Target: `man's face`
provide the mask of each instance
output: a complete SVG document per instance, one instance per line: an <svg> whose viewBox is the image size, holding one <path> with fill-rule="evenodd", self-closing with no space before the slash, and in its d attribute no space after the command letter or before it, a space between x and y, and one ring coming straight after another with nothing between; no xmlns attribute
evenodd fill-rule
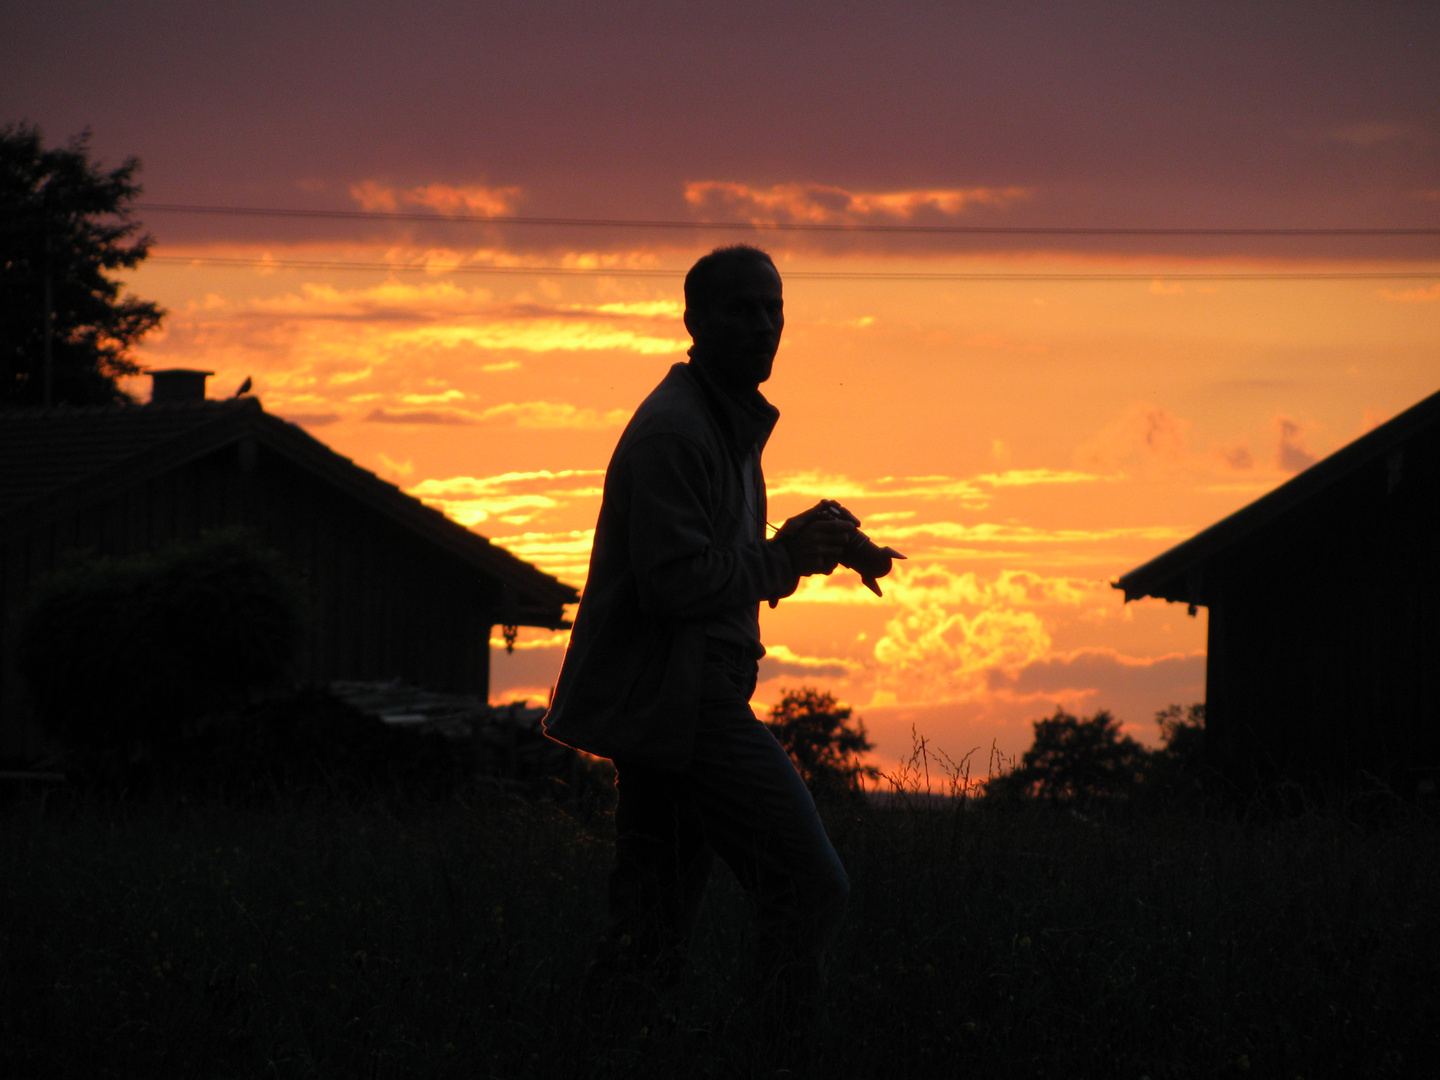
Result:
<svg viewBox="0 0 1440 1080"><path fill-rule="evenodd" d="M703 311L685 311L685 323L712 375L731 386L742 389L753 389L770 377L784 324L782 287L779 275L769 264L757 261L734 264L717 281L713 304Z"/></svg>

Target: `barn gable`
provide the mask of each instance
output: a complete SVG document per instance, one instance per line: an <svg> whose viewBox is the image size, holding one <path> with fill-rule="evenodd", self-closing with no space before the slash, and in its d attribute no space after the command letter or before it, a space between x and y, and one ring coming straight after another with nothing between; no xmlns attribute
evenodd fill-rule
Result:
<svg viewBox="0 0 1440 1080"><path fill-rule="evenodd" d="M1324 788L1346 787L1370 778L1403 790L1432 786L1440 763L1440 625L1432 614L1440 605L1440 394L1433 395L1368 433L1260 499L1117 580L1127 600L1151 596L1208 608L1207 757L1235 785L1248 789L1289 780Z"/></svg>

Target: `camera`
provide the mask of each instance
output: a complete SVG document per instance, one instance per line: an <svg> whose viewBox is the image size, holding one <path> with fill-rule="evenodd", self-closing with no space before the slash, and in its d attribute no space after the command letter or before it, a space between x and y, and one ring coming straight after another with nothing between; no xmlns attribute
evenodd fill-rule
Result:
<svg viewBox="0 0 1440 1080"><path fill-rule="evenodd" d="M847 543L839 560L840 564L860 574L863 584L879 597L883 595L877 580L891 572L893 559L906 559L904 555L892 548L878 546L863 532L858 529L859 519L835 500L823 500L813 511L815 517L846 521L857 527Z"/></svg>

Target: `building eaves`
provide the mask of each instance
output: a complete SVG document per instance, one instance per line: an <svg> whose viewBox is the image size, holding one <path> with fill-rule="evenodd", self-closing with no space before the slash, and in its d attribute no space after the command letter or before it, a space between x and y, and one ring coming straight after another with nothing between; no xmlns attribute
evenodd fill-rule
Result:
<svg viewBox="0 0 1440 1080"><path fill-rule="evenodd" d="M1325 495L1326 491L1348 476L1385 455L1419 431L1440 421L1440 393L1434 394L1357 439L1250 504L1148 562L1119 577L1111 586L1124 591L1126 603L1146 596L1204 606L1207 602L1204 589L1204 572L1207 564L1216 556L1263 529L1277 525L1298 508Z"/></svg>

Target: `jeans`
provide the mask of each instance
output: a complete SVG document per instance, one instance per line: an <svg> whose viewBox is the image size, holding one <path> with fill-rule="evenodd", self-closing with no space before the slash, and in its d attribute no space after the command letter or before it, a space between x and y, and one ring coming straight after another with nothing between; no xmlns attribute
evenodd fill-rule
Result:
<svg viewBox="0 0 1440 1080"><path fill-rule="evenodd" d="M782 747L748 707L756 678L755 662L727 656L717 650L708 654L692 762L684 771L667 771L617 759L616 857L609 886L610 923L595 966L611 974L648 972L670 977L682 966L715 854L727 864L754 901L758 914L757 973L768 984L778 977L795 984L818 983L826 951L843 917L850 881L825 832L810 793Z"/></svg>

